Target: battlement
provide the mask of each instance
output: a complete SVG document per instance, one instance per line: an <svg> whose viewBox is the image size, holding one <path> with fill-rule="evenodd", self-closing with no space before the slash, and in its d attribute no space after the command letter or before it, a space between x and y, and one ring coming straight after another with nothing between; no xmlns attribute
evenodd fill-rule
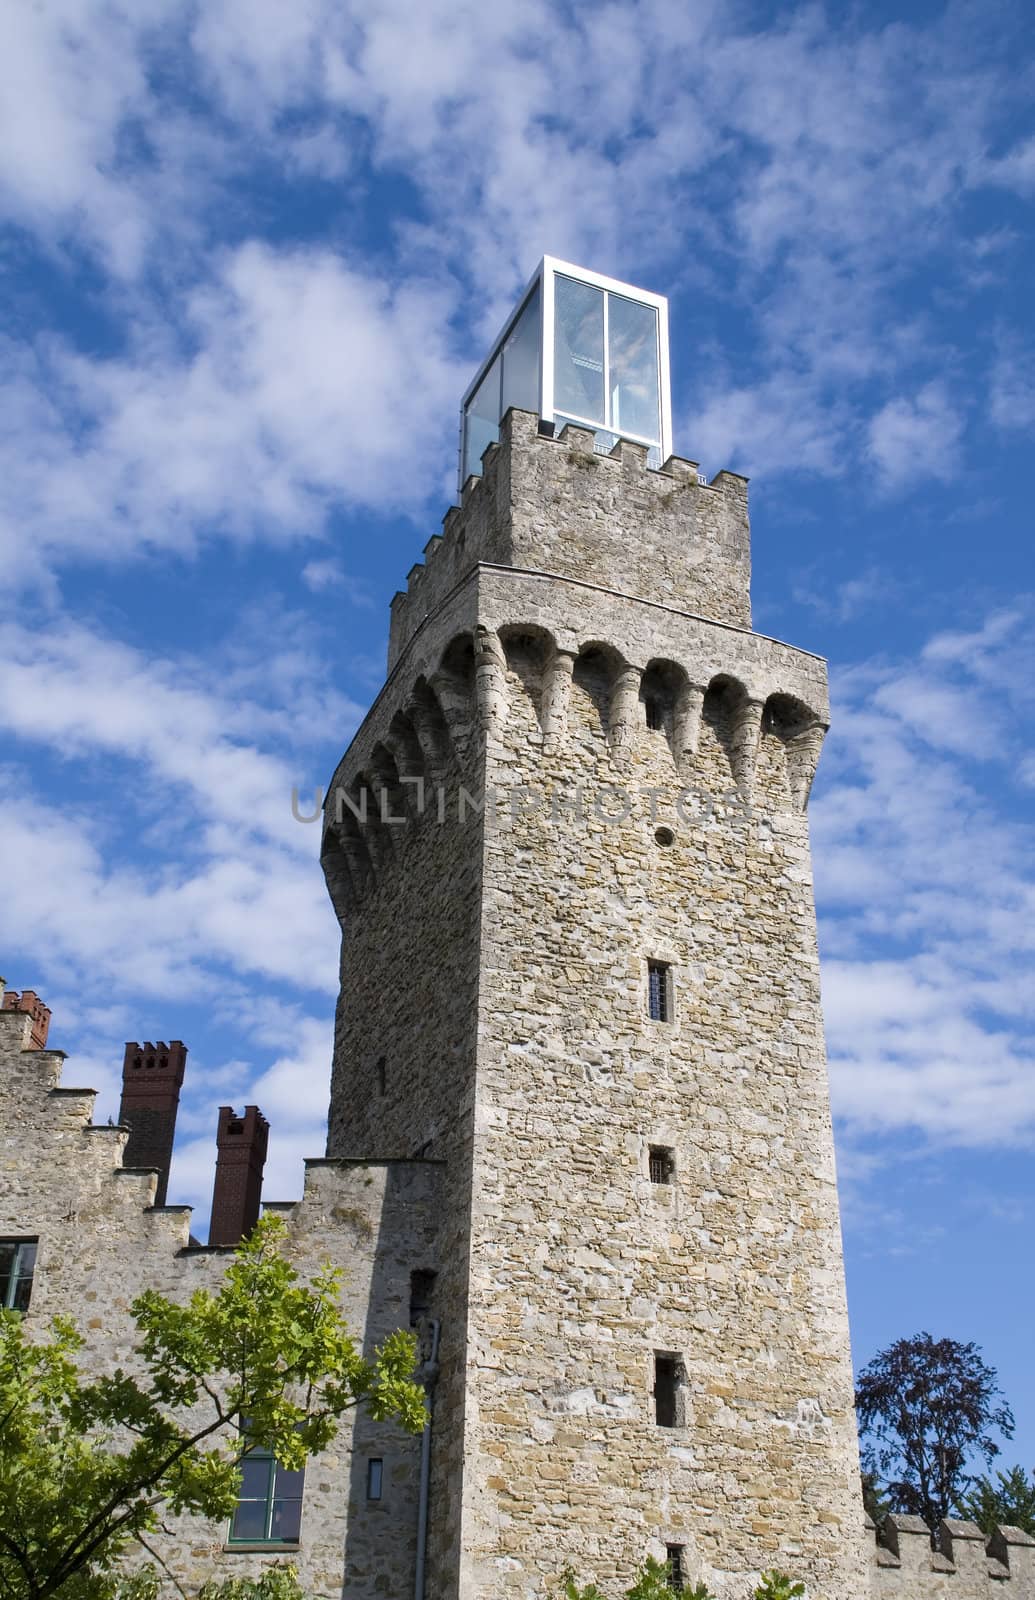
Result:
<svg viewBox="0 0 1035 1600"><path fill-rule="evenodd" d="M123 1071L125 1084L142 1088L144 1083L152 1076L168 1080L175 1079L177 1087L182 1085L186 1062L187 1048L180 1040L172 1040L167 1045L164 1041L139 1043L135 1041L126 1042ZM137 1080L137 1073L142 1077Z"/></svg>
<svg viewBox="0 0 1035 1600"><path fill-rule="evenodd" d="M425 620L478 562L584 579L635 598L658 601L717 620L750 627L750 551L746 479L724 470L704 483L695 463L671 455L657 471L649 469L647 447L621 439L607 455L595 451L593 431L568 425L556 437L540 434L536 415L512 409L503 420L500 442L485 450L482 475L467 478L459 504L445 514L442 534L433 536L424 548L424 561L409 570L406 589L392 600L389 671Z"/></svg>
<svg viewBox="0 0 1035 1600"><path fill-rule="evenodd" d="M953 1519L942 1520L933 1532L920 1517L896 1514L889 1515L878 1530L867 1517L871 1595L896 1600L924 1600L924 1596L952 1596L959 1600L1010 1600L1013 1595L1028 1600L1035 1596L1035 1540L1020 1529L1009 1525L998 1526L989 1539L975 1523Z"/></svg>
<svg viewBox="0 0 1035 1600"><path fill-rule="evenodd" d="M3 1010L20 1012L28 1015L31 1019L30 1048L40 1050L45 1049L48 1035L51 1012L34 991L27 989L19 993L13 990L4 991L3 983L0 979L1 1006Z"/></svg>

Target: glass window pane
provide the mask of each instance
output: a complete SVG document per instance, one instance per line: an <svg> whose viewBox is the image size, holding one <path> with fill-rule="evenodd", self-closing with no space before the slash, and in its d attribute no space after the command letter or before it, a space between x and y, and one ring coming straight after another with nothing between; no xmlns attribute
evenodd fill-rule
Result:
<svg viewBox="0 0 1035 1600"><path fill-rule="evenodd" d="M302 1503L300 1498L282 1500L278 1499L274 1500L270 1537L274 1539L297 1540L300 1534Z"/></svg>
<svg viewBox="0 0 1035 1600"><path fill-rule="evenodd" d="M540 291L537 285L504 344L500 419L512 405L534 413L539 410L540 309Z"/></svg>
<svg viewBox="0 0 1035 1600"><path fill-rule="evenodd" d="M287 1469L277 1466L274 1494L279 1498L302 1497L304 1482L304 1469Z"/></svg>
<svg viewBox="0 0 1035 1600"><path fill-rule="evenodd" d="M32 1275L17 1278L14 1283L10 1299L10 1308L23 1313L28 1310L32 1291Z"/></svg>
<svg viewBox="0 0 1035 1600"><path fill-rule="evenodd" d="M555 279L554 372L554 412L570 414L603 425L606 421L604 403L604 382L603 291L558 274Z"/></svg>
<svg viewBox="0 0 1035 1600"><path fill-rule="evenodd" d="M608 298L608 328L610 405L609 426L618 433L635 435L650 441L661 441L660 419L657 309L611 293Z"/></svg>
<svg viewBox="0 0 1035 1600"><path fill-rule="evenodd" d="M263 1540L266 1536L265 1520L267 1507L265 1499L260 1501L246 1501L239 1504L234 1516L231 1528L231 1540Z"/></svg>
<svg viewBox="0 0 1035 1600"><path fill-rule="evenodd" d="M481 457L486 448L499 438L501 369L503 364L498 354L468 404L465 413L465 433L463 479L481 472Z"/></svg>
<svg viewBox="0 0 1035 1600"><path fill-rule="evenodd" d="M0 1244L0 1307L9 1308L14 1276L14 1266L17 1247L14 1243L3 1240Z"/></svg>
<svg viewBox="0 0 1035 1600"><path fill-rule="evenodd" d="M242 1480L240 1495L241 1499L268 1498L270 1484L270 1457L266 1455L246 1455L241 1462Z"/></svg>

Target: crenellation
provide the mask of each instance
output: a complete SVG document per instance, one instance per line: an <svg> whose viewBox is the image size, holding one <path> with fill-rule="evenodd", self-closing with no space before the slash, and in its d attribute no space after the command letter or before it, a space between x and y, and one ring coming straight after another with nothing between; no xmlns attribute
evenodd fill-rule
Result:
<svg viewBox="0 0 1035 1600"><path fill-rule="evenodd" d="M887 1516L879 1529L866 1517L870 1590L875 1600L943 1600L951 1596L963 1600L1029 1600L1035 1595L1035 1539L1012 1527L997 1527L989 1539L976 1524L952 1519L943 1520L933 1532L920 1517L895 1513Z"/></svg>
<svg viewBox="0 0 1035 1600"><path fill-rule="evenodd" d="M589 577L607 588L642 599L663 598L715 620L730 620L750 629L746 480L727 471L716 474L709 497L700 497L696 464L671 457L660 471L648 470L645 447L621 439L606 456L595 452L593 431L568 424L555 438L540 434L535 416L512 410L503 420L500 442L486 450L483 475L468 479L460 503L446 514L433 561L410 570L407 594L393 602L388 670L393 671L423 621L477 566L494 564L563 577ZM564 530L564 539L550 533L551 521Z"/></svg>

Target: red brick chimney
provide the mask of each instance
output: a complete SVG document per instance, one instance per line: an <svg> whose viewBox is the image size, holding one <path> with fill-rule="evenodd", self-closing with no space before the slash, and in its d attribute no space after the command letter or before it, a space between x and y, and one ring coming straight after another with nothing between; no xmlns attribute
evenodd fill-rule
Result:
<svg viewBox="0 0 1035 1600"><path fill-rule="evenodd" d="M8 989L3 995L2 1006L3 1010L17 1010L31 1014L32 1022L29 1048L40 1051L46 1047L51 1011L32 990L25 990L20 993Z"/></svg>
<svg viewBox="0 0 1035 1600"><path fill-rule="evenodd" d="M232 1107L219 1107L217 1138L217 1159L209 1236L209 1246L235 1246L250 1233L259 1217L263 1170L267 1153L269 1124L256 1106L246 1106L243 1117L236 1115Z"/></svg>
<svg viewBox="0 0 1035 1600"><path fill-rule="evenodd" d="M173 1040L169 1044L126 1042L123 1071L123 1088L119 1121L131 1131L123 1157L124 1166L157 1168L159 1175L155 1205L165 1205L180 1091L185 1071L187 1048L181 1041Z"/></svg>

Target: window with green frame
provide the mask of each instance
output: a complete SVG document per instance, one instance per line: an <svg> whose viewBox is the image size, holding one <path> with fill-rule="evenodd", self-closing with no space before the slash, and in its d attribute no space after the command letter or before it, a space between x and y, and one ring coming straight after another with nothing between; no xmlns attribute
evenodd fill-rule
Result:
<svg viewBox="0 0 1035 1600"><path fill-rule="evenodd" d="M237 1507L230 1522L229 1543L263 1543L274 1544L295 1543L299 1540L304 1482L304 1467L293 1471L280 1465L270 1451L255 1446L241 1457L242 1480Z"/></svg>
<svg viewBox="0 0 1035 1600"><path fill-rule="evenodd" d="M0 1239L0 1308L24 1312L28 1309L31 1293L38 1241L34 1239Z"/></svg>

